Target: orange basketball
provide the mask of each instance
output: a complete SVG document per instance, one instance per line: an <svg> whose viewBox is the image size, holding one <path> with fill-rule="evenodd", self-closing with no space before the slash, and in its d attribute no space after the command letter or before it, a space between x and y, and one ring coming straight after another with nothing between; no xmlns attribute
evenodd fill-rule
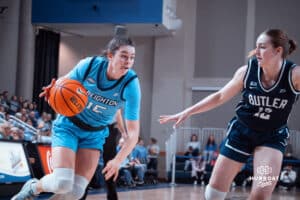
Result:
<svg viewBox="0 0 300 200"><path fill-rule="evenodd" d="M55 84L50 90L50 95L48 101L49 105L54 109L54 111L62 115L67 116L73 116L83 111L86 105L88 100L87 91L80 82L75 80L64 78L63 79L59 79Z"/></svg>

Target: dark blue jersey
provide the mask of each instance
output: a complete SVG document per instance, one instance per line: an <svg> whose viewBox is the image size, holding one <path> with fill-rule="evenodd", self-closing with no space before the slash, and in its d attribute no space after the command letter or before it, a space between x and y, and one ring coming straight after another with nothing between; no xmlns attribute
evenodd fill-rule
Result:
<svg viewBox="0 0 300 200"><path fill-rule="evenodd" d="M293 86L291 78L291 74L292 68L296 66L295 64L289 61L285 60L283 62L280 73L276 82L272 87L268 88L264 87L261 81L261 76L263 72L259 66L256 58L249 59L247 71L244 80L244 87L242 93L242 99L239 103L236 108L236 113L239 120L250 128L254 130L261 131L270 131L275 130L283 126L286 126L289 115L291 111L292 107L296 100L299 93Z"/></svg>

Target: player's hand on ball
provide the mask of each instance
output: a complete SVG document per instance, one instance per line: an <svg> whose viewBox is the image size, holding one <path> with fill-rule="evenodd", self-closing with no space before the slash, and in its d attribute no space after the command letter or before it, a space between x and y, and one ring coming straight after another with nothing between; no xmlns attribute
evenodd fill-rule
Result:
<svg viewBox="0 0 300 200"><path fill-rule="evenodd" d="M54 78L50 81L52 82L48 85L43 87L42 90L43 90L39 95L40 98L44 97L45 101L48 101L50 95L50 91L52 87L53 87L56 82L56 79Z"/></svg>
<svg viewBox="0 0 300 200"><path fill-rule="evenodd" d="M112 159L114 160L111 160L107 163L105 168L102 171L102 172L105 176L105 180L107 180L111 178L112 176L114 181L116 181L117 177L118 177L120 165L122 163L119 163L116 159Z"/></svg>

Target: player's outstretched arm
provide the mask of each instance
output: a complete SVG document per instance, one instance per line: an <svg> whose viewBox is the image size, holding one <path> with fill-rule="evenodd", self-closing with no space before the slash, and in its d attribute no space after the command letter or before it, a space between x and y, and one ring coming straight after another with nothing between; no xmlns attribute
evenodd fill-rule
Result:
<svg viewBox="0 0 300 200"><path fill-rule="evenodd" d="M232 79L222 88L218 91L204 98L194 105L186 109L179 113L171 115L161 115L159 119L160 124L166 123L171 121L175 121L174 127L178 126L189 117L194 114L205 112L213 109L223 104L228 101L240 92L243 88L243 80L247 70L247 65L240 67L235 73Z"/></svg>

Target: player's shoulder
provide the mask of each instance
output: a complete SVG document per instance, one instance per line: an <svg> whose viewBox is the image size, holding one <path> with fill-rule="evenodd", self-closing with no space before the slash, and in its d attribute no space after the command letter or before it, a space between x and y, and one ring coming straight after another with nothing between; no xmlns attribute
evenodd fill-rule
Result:
<svg viewBox="0 0 300 200"><path fill-rule="evenodd" d="M83 58L80 60L80 63L86 64L90 64L93 60L93 64L105 62L107 62L107 58L100 56L91 56Z"/></svg>
<svg viewBox="0 0 300 200"><path fill-rule="evenodd" d="M125 80L132 79L130 80L137 79L138 79L137 73L132 69L129 69L126 75L124 76L126 77Z"/></svg>
<svg viewBox="0 0 300 200"><path fill-rule="evenodd" d="M235 75L240 76L244 76L248 70L248 65L245 65L241 66L236 70Z"/></svg>

